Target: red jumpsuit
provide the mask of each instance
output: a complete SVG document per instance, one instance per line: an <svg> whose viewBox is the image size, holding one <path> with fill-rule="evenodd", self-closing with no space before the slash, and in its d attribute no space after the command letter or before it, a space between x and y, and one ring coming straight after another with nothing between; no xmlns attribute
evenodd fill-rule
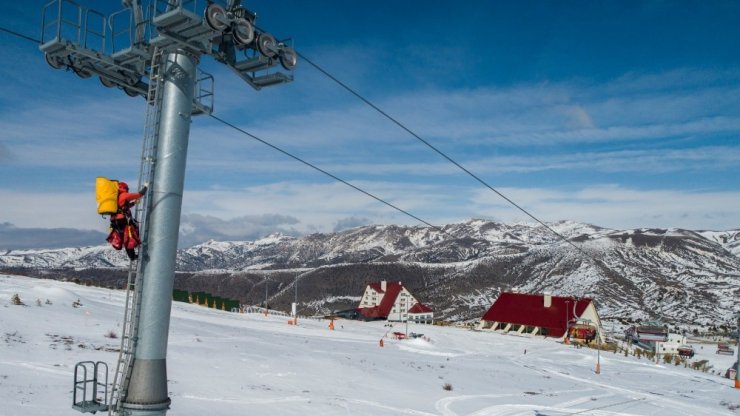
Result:
<svg viewBox="0 0 740 416"><path fill-rule="evenodd" d="M112 230L108 240L116 249L125 248L128 256L131 260L136 260L138 257L134 249L141 243L138 231L138 225L132 215L130 210L134 205L136 201L143 197L147 190L146 185L137 193L130 193L128 186L125 182L119 182L118 211L111 218L111 226Z"/></svg>

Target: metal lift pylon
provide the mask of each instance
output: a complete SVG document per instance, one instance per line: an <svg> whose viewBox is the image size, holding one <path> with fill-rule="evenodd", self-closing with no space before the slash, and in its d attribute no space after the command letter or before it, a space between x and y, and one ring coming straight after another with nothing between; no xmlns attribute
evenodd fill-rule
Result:
<svg viewBox="0 0 740 416"><path fill-rule="evenodd" d="M120 414L122 407L122 398L126 397L136 349L137 335L141 301L142 281L142 269L147 263L139 260L130 262L126 288L126 296L123 327L119 356L114 377L109 411L109 415ZM147 96L147 108L139 176L139 190L145 184L151 184L154 175L159 135L159 126L162 96L162 90L160 80L161 76L160 72L162 55L160 50L155 49L153 56L149 77L150 81ZM139 252L140 260L149 257L148 250L149 223L148 214L151 207L151 198L145 195L142 202L138 204L135 213L135 217L140 226L140 235L142 242Z"/></svg>
<svg viewBox="0 0 740 416"><path fill-rule="evenodd" d="M139 184L149 183L150 189L136 211L142 239L138 260L129 264L121 348L109 400L107 392L107 366L103 363L81 362L76 366L73 408L82 412L108 411L110 415L139 416L164 416L169 408L166 369L166 356L177 245L191 116L201 114L211 114L213 107L213 78L197 69L201 55L209 55L232 70L255 90L292 81L297 55L290 45L290 39L278 40L255 25L256 15L241 5L239 0L204 0L149 0L147 6L138 0L123 0L124 9L107 16L69 0L52 0L43 7L41 50L51 68L69 70L84 79L97 75L104 86L121 88L128 96L143 96L148 103ZM276 70L280 65L287 73Z"/></svg>

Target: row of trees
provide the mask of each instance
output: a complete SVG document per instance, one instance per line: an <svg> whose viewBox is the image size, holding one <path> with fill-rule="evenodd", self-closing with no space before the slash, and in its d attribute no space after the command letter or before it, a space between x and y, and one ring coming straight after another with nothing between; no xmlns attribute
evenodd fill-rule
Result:
<svg viewBox="0 0 740 416"><path fill-rule="evenodd" d="M173 301L188 303L193 303L211 308L227 311L232 311L233 308L239 309L241 303L237 300L212 295L206 292L189 292L184 290L174 289L173 292Z"/></svg>

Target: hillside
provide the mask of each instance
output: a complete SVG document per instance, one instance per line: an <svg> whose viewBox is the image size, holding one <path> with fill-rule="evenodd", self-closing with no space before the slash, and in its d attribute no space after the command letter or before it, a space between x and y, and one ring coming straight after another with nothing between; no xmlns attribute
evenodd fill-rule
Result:
<svg viewBox="0 0 740 416"><path fill-rule="evenodd" d="M681 366L661 364L609 352L600 353L601 374L595 374L596 350L578 349L547 339L479 332L450 327L410 325L409 332L423 333L427 339L403 340L382 337L389 331L383 322L338 321L332 332L325 321L302 319L298 326L286 325L286 318L253 314L235 314L177 302L173 304L168 347L168 389L172 404L168 414L183 416L234 414L265 415L449 416L466 415L552 415L588 414L607 416L736 416L740 403L730 380ZM113 372L120 340L109 336L112 332L120 336L125 292L0 274L0 318L2 358L0 362L0 397L3 415L59 416L80 414L71 409L74 364L83 360L104 361ZM708 358L718 371L728 367L735 357L717 356L706 345L695 359ZM11 305L10 297L17 293L26 306ZM393 330L404 332L405 328L397 325Z"/></svg>
<svg viewBox="0 0 740 416"><path fill-rule="evenodd" d="M602 315L633 320L655 318L677 323L713 324L729 322L733 316L735 300L740 294L740 231L696 231L677 229L612 230L586 224L564 221L550 225L573 244L566 243L540 225L524 224L504 224L480 219L443 226L443 232L427 227L381 226L360 227L332 234L315 234L300 238L276 235L252 242L209 242L178 251L176 287L191 290L201 290L250 303L261 303L268 284L268 302L275 307L286 309L296 296L294 283L298 281L298 302L307 313L321 313L355 306L367 282L385 279L403 281L417 295L436 310L439 318L458 321L477 319L501 290L517 287L525 291L596 297ZM0 266L5 270L29 270L33 273L102 282L107 286L120 286L120 274L114 270L126 267L125 256L104 246L71 249L10 251L0 255Z"/></svg>

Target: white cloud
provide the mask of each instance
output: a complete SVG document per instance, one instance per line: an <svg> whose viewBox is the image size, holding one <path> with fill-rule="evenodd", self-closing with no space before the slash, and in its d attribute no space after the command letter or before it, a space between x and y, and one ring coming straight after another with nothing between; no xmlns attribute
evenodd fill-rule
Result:
<svg viewBox="0 0 740 416"><path fill-rule="evenodd" d="M740 222L726 207L736 206L736 190L710 193L672 190L640 191L641 183L618 183L615 188L602 188L595 183L571 194L555 174L588 172L635 173L737 172L740 150L729 138L740 134L739 87L725 84L739 75L686 70L652 75L630 75L602 84L571 82L475 88L464 90L426 90L382 96L375 101L384 109L477 174L553 172L552 190L515 189L515 201L540 213L548 220L571 219L615 227L638 225L726 228ZM250 111L228 108L231 120L253 133L433 223L459 220L473 216L517 220L524 219L483 188L475 188L462 176L465 188L450 189L451 176L464 174L410 136L361 103L309 97L318 87L293 85L302 105L289 111L277 111L279 104L259 105L263 101L240 84L239 93L226 88L226 107L242 105ZM120 97L96 101L86 100L66 105L51 102L0 113L0 167L24 167L0 178L0 195L5 203L0 220L24 227L57 227L61 221L74 228L101 229L90 193L75 192L82 184L59 184L61 191L43 192L46 178L25 186L23 174L43 171L48 178L67 168L91 169L86 175L130 176L138 167L144 109L142 102ZM416 223L403 215L300 164L279 153L203 116L192 124L184 212L228 221L246 216L283 215L297 219L296 231L331 230L357 217L374 222ZM608 203L585 199L586 191L624 196ZM702 144L705 136L721 136L723 140ZM679 188L666 174L666 190ZM270 97L288 100L291 96L270 92ZM628 191L636 193L636 200L627 199ZM242 82L231 80L218 88ZM663 200L671 206L660 209Z"/></svg>
<svg viewBox="0 0 740 416"><path fill-rule="evenodd" d="M122 99L86 100L68 103L47 102L37 102L29 108L13 112L0 113L0 130L2 134L3 146L9 155L6 159L15 165L54 168L114 166L115 167L130 166L133 161L137 161L141 151L141 140L144 121L143 103L131 101L130 96L128 100Z"/></svg>
<svg viewBox="0 0 740 416"><path fill-rule="evenodd" d="M498 189L505 195L515 201L541 220L546 221L554 221L568 219L616 229L651 227L724 230L737 227L740 222L740 213L736 208L740 202L740 191L718 192L690 192L671 190L638 190L615 185L591 186L571 192L542 189ZM476 190L471 198L477 210L499 213L498 218L508 221L531 221L531 219L491 193L480 190Z"/></svg>
<svg viewBox="0 0 740 416"><path fill-rule="evenodd" d="M211 239L219 241L232 241L255 240L272 233L279 232L289 235L295 235L300 234L292 227L299 222L297 218L276 214L249 215L226 219L221 219L209 215L192 214L183 216L181 220L179 244L182 247L188 247Z"/></svg>
<svg viewBox="0 0 740 416"><path fill-rule="evenodd" d="M32 192L4 189L0 188L0 201L2 201L2 211L0 215L0 222L9 222L18 227L27 228L58 228L62 227L107 232L109 222L96 213L96 205L93 187L89 192L66 192L62 190L58 192Z"/></svg>
<svg viewBox="0 0 740 416"><path fill-rule="evenodd" d="M254 239L276 231L294 235L315 232L328 232L370 223L420 225L418 221L408 217L368 197L337 183L313 184L294 182L281 182L266 185L235 189L186 191L183 206L182 245L192 244L211 238L222 240ZM586 186L572 191L530 188L498 188L502 193L543 221L573 220L616 229L643 227L671 227L691 229L730 229L740 224L740 192L689 192L673 190L638 190L617 185ZM443 186L373 182L364 182L358 185L435 225L440 225L472 218L488 218L509 222L533 220L490 191L480 188L452 188ZM25 193L0 189L0 199L13 202L5 205L0 222L10 222L18 227L40 229L65 227L107 232L108 222L95 214L92 194L44 193Z"/></svg>

